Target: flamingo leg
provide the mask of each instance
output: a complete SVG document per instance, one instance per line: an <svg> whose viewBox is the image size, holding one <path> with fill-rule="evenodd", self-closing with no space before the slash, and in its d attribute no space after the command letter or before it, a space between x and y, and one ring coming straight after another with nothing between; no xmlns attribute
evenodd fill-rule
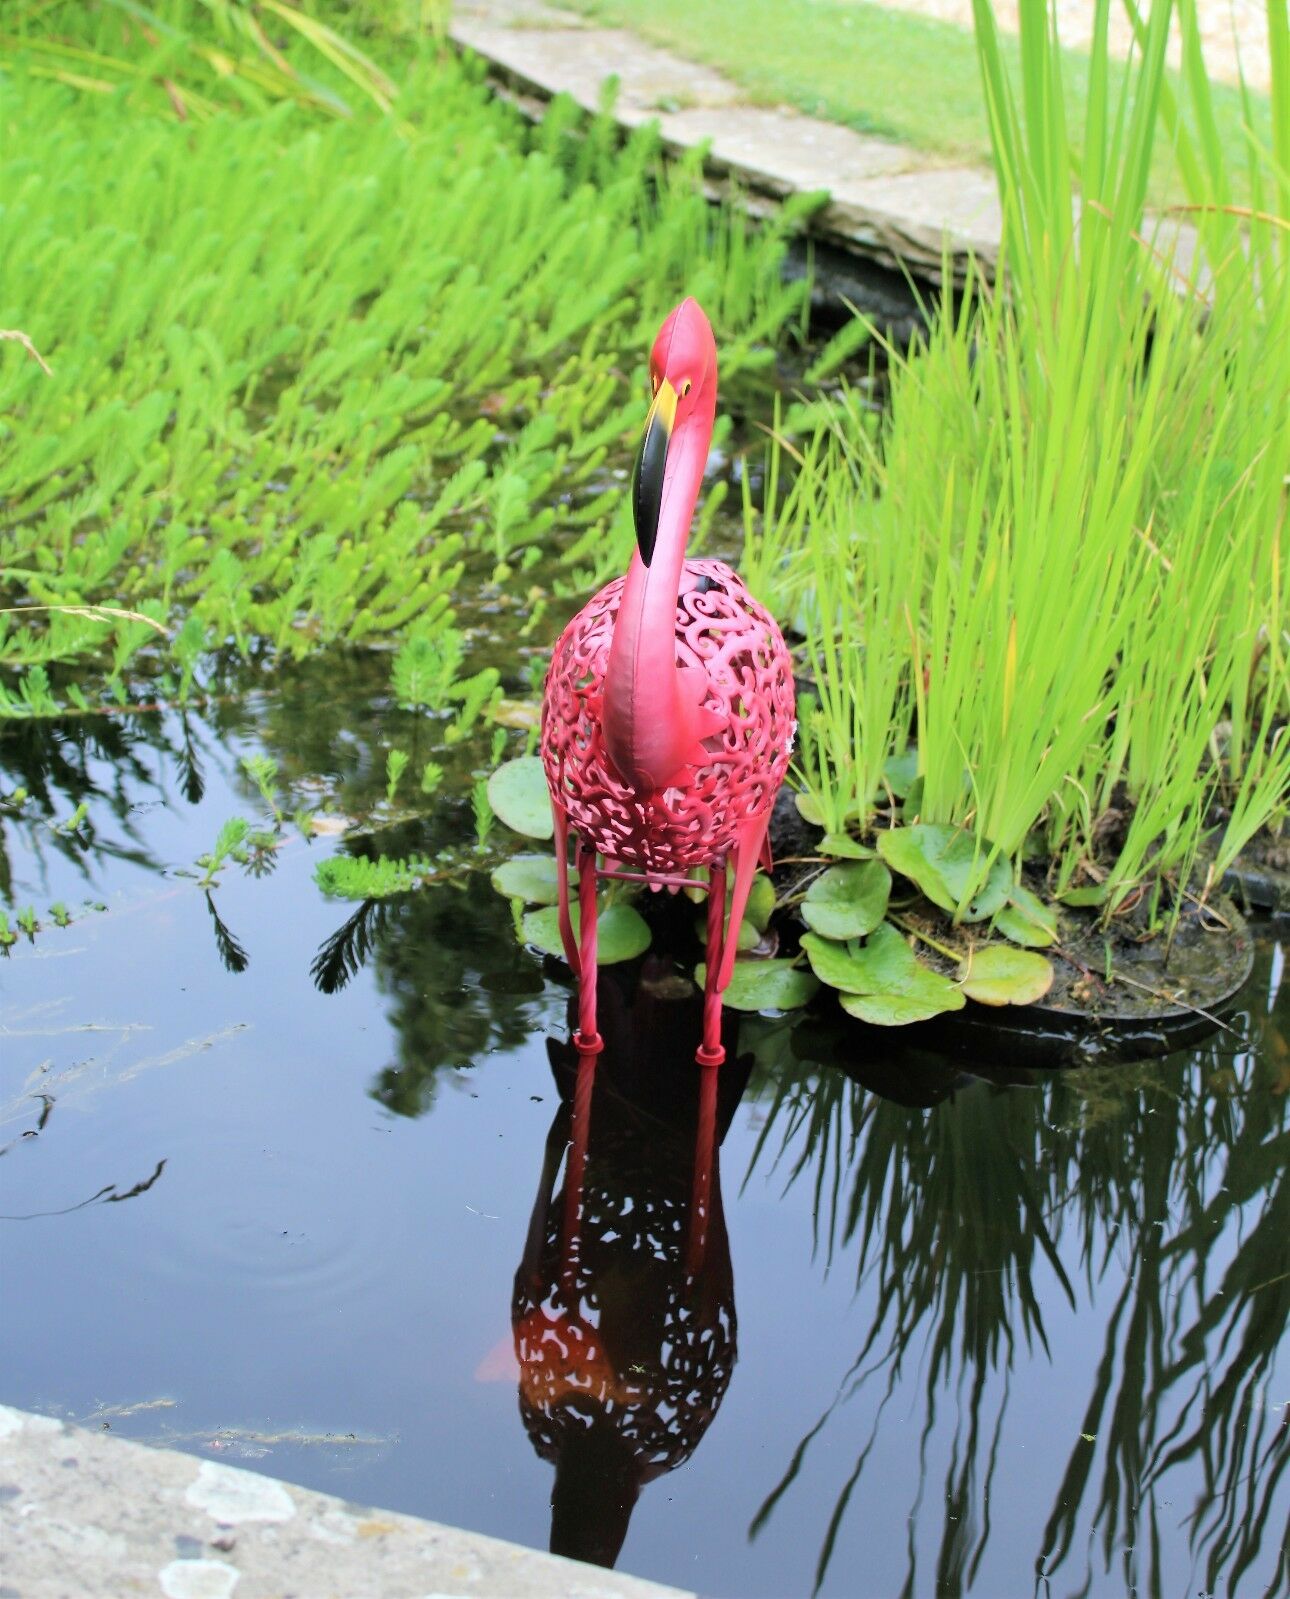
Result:
<svg viewBox="0 0 1290 1599"><path fill-rule="evenodd" d="M730 982L737 946L737 937L759 860L769 855L766 847L770 814L767 812L743 825L734 853L734 880L730 920L731 937L726 938L717 985L718 992L723 992Z"/></svg>
<svg viewBox="0 0 1290 1599"><path fill-rule="evenodd" d="M597 1029L596 1014L597 986L597 944L596 855L593 849L580 839L578 849L580 923L579 938L579 1027L573 1041L579 1052L595 1054L603 1050L603 1042Z"/></svg>
<svg viewBox="0 0 1290 1599"><path fill-rule="evenodd" d="M696 1059L705 1069L718 1066L724 1061L725 1053L721 1040L721 995L720 974L724 964L726 943L733 945L737 940L728 936L725 925L726 893L726 866L723 858L709 867L706 968L703 1020L703 1041L696 1054ZM729 932L737 933L737 925L732 918Z"/></svg>
<svg viewBox="0 0 1290 1599"><path fill-rule="evenodd" d="M569 829L567 814L561 805L553 801L554 836L557 871L559 929L566 958L575 978L580 979L581 967L577 943L573 933L570 908L568 846Z"/></svg>

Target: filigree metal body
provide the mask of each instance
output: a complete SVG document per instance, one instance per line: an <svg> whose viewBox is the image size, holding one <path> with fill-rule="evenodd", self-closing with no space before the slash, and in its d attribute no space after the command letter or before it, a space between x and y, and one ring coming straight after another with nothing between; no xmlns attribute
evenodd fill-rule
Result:
<svg viewBox="0 0 1290 1599"><path fill-rule="evenodd" d="M593 1051L602 1047L596 1027L596 878L602 874L642 876L652 887L677 888L694 867L706 867L709 904L703 1040L696 1057L704 1066L721 1063L720 996L730 981L737 939L726 934L727 862L734 868L729 924L737 933L759 859L770 865L766 834L775 795L788 766L795 724L791 660L777 625L729 567L718 561L685 559L685 547L710 445L717 395L716 349L710 325L694 300L686 300L665 320L650 354L652 399L631 486L637 545L625 578L602 589L567 627L558 644L546 679L541 752L554 808L561 940L580 985L580 1046ZM569 832L576 834L580 926L575 936L567 870Z"/></svg>
<svg viewBox="0 0 1290 1599"><path fill-rule="evenodd" d="M601 712L605 672L624 581L607 584L572 620L556 646L548 676L542 726L542 757L551 791L576 834L609 862L627 863L648 874L676 874L732 853L749 826L767 818L788 766L795 724L791 663L778 626L729 566L714 560L686 561L676 611L676 659L679 667L703 667L709 682L703 705L723 719L724 727L703 740L708 762L688 769L686 782L643 797L620 778L606 749Z"/></svg>

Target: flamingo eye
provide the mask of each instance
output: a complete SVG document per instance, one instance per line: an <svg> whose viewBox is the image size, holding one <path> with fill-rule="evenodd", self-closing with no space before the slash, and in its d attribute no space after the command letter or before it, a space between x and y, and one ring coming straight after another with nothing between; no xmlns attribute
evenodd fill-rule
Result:
<svg viewBox="0 0 1290 1599"><path fill-rule="evenodd" d="M683 383L680 390L680 397L685 398L689 393L692 387L691 381L687 379Z"/></svg>

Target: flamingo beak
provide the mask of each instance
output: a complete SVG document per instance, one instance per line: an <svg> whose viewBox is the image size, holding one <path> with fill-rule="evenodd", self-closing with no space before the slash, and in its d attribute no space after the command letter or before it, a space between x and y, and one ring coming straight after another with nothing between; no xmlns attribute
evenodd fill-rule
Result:
<svg viewBox="0 0 1290 1599"><path fill-rule="evenodd" d="M678 398L676 390L664 377L660 382L649 411L642 440L636 457L632 481L632 503L637 541L643 563L648 567L652 559L661 512L667 452L675 420Z"/></svg>

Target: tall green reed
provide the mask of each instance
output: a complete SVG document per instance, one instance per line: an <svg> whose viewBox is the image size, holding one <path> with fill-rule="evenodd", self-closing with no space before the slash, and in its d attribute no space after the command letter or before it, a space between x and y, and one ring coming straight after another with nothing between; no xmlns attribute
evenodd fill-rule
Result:
<svg viewBox="0 0 1290 1599"><path fill-rule="evenodd" d="M1145 878L1173 877L1180 894L1209 835L1212 882L1259 826L1281 824L1290 790L1290 742L1281 731L1290 705L1284 622L1290 597L1282 552L1290 439L1290 298L1285 168L1278 155L1249 143L1256 216L1230 206L1217 154L1194 8L1182 5L1189 105L1174 104L1162 73L1171 6L1159 0L1141 23L1142 59L1121 95L1111 95L1107 65L1108 0L1099 0L1081 160L1077 166L1067 135L1053 20L1043 0L1021 6L1023 72L1019 97L1005 74L990 5L976 0L975 17L1005 226L995 284L973 271L962 293L935 306L926 335L908 352L889 351L890 407L874 442L858 395L845 395L825 421L841 448L808 450L795 494L842 510L813 520L797 546L825 577L818 635L855 641L849 656L811 645L822 704L842 706L855 675L902 686L914 705L923 819L968 828L982 844L981 863L1040 847L1057 891L1089 877L1102 882L1112 910ZM854 716L829 715L826 739L804 742L803 773L819 802L866 743L899 743L908 722L900 694L882 690L889 727L864 736ZM1190 237L1143 214L1152 147L1162 122L1172 133L1192 196ZM881 610L857 628L859 614L875 605L866 531L873 526L898 552ZM1276 59L1288 57L1284 0L1268 10ZM1274 116L1274 150L1290 141L1290 105L1283 98ZM775 597L792 604L795 583L767 573ZM858 820L873 800L856 789Z"/></svg>

